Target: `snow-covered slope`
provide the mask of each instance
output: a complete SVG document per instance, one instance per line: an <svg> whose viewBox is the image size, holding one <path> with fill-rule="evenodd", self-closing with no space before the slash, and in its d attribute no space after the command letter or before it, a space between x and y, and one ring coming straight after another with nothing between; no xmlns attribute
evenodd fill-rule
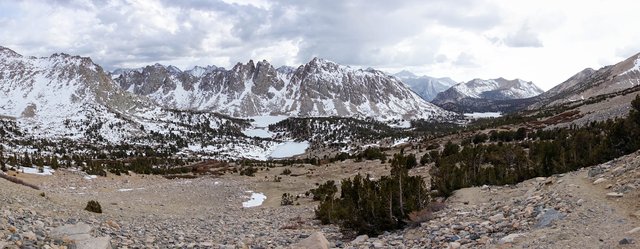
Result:
<svg viewBox="0 0 640 249"><path fill-rule="evenodd" d="M427 76L418 76L408 71L402 71L393 75L398 78L407 85L420 96L427 101L431 101L435 98L437 94L446 90L458 83L453 80L447 77L443 78L435 78Z"/></svg>
<svg viewBox="0 0 640 249"><path fill-rule="evenodd" d="M512 111L521 107L520 99L529 99L542 93L543 91L531 82L524 81L519 79L511 80L507 80L502 78L488 80L476 79L467 82L457 84L445 91L438 94L431 103L433 103L448 110L463 112L507 112Z"/></svg>
<svg viewBox="0 0 640 249"><path fill-rule="evenodd" d="M214 111L237 117L243 117L265 115L312 116L373 117L380 119L409 119L413 118L440 119L453 115L423 100L399 80L380 71L369 69L354 69L315 57L308 63L297 68L287 67L275 68L266 61L239 63L229 70L213 67L208 70L199 70L195 74L193 70L181 71L157 64L134 70L120 70L112 73L112 77L123 89L136 94L146 96L163 106L176 109Z"/></svg>
<svg viewBox="0 0 640 249"><path fill-rule="evenodd" d="M248 138L242 134L241 130L250 126L248 121L229 118L215 113L173 110L163 109L148 99L124 91L97 65L88 58L60 54L39 58L22 56L8 48L0 47L0 116L14 123L20 130L20 135L10 138L25 141L47 140L52 141L68 140L89 144L93 146L122 144L171 148L203 152L222 158L248 156L258 158L276 147L279 142Z"/></svg>

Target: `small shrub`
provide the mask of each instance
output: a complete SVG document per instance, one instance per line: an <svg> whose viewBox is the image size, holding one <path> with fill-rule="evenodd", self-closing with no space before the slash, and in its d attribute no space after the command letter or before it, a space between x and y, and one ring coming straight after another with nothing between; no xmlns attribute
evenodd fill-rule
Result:
<svg viewBox="0 0 640 249"><path fill-rule="evenodd" d="M253 177L258 170L252 166L251 166L243 168L240 172L240 175L244 175Z"/></svg>
<svg viewBox="0 0 640 249"><path fill-rule="evenodd" d="M290 169L287 168L286 170L285 168L281 174L282 175L290 175L292 173Z"/></svg>
<svg viewBox="0 0 640 249"><path fill-rule="evenodd" d="M41 197L45 197L46 196L44 192L43 192L39 194Z"/></svg>
<svg viewBox="0 0 640 249"><path fill-rule="evenodd" d="M284 193L282 196L281 202L281 206L293 205L294 201L294 199L293 195L288 193Z"/></svg>
<svg viewBox="0 0 640 249"><path fill-rule="evenodd" d="M86 207L85 208L86 211L97 213L102 213L101 205L96 201L92 200L88 202Z"/></svg>

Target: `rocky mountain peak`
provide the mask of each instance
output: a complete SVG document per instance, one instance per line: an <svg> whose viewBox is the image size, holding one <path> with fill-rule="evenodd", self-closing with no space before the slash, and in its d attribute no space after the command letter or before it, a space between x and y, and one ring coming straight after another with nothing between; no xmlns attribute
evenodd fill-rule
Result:
<svg viewBox="0 0 640 249"><path fill-rule="evenodd" d="M305 71L314 71L312 72L326 71L330 72L339 70L340 66L336 63L328 60L316 57L315 57L309 62L304 66L308 69Z"/></svg>
<svg viewBox="0 0 640 249"><path fill-rule="evenodd" d="M22 57L21 55L14 51L8 48L1 46L0 47L0 55L8 57Z"/></svg>

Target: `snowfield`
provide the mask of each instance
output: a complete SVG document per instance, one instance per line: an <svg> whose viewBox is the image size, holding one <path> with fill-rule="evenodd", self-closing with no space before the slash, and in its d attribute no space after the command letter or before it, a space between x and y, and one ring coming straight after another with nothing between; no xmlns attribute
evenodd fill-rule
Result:
<svg viewBox="0 0 640 249"><path fill-rule="evenodd" d="M41 173L39 170L39 169L32 167L19 167L18 171L24 173L28 174L43 175L51 175L56 171L47 166L46 165Z"/></svg>

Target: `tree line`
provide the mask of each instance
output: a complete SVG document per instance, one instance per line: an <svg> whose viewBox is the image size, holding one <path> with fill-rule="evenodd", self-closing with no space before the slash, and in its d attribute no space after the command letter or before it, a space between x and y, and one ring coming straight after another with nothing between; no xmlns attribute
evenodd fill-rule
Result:
<svg viewBox="0 0 640 249"><path fill-rule="evenodd" d="M477 138L477 143L460 146L434 158L435 164L431 172L432 177L431 185L440 195L447 196L457 189L474 186L485 185L496 185L513 184L528 179L541 176L548 176L602 163L633 152L640 149L640 118L640 94L631 103L632 108L629 113L628 117L600 122L594 122L582 127L575 126L550 130L540 130L523 135L519 134L509 139L518 140L513 143L499 143L484 144Z"/></svg>

